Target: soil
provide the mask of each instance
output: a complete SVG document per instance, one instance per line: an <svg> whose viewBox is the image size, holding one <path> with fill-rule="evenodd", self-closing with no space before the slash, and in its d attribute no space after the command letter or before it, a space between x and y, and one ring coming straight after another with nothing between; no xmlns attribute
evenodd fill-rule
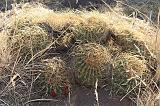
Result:
<svg viewBox="0 0 160 106"><path fill-rule="evenodd" d="M92 90L90 90L86 88L79 88L73 92L70 98L70 104L69 101L68 97L64 98L58 99L58 101L53 101L55 100L48 102L37 102L31 103L31 106L97 106L96 101L95 103L95 98L94 91ZM136 106L131 100L127 99L127 98L121 101L119 100L122 98L118 97L114 97L109 95L109 92L108 92L103 89L104 90L100 90L98 91L99 101L99 106ZM51 98L54 99L56 98Z"/></svg>

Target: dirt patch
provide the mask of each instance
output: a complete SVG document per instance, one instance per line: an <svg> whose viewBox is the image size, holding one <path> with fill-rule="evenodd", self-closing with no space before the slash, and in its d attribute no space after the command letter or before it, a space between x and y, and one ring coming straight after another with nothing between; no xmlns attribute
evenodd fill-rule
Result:
<svg viewBox="0 0 160 106"><path fill-rule="evenodd" d="M92 91L86 88L80 88L76 89L73 93L70 98L70 104L69 101L68 97L67 99L62 99L58 101L54 102L55 101L46 102L32 103L32 105L31 106L39 105L40 106L92 106L96 105L94 91ZM121 101L119 100L122 98L118 97L113 97L108 94L110 93L104 90L99 90L98 94L99 96L99 105L102 106L136 106L132 101L128 99L125 99Z"/></svg>

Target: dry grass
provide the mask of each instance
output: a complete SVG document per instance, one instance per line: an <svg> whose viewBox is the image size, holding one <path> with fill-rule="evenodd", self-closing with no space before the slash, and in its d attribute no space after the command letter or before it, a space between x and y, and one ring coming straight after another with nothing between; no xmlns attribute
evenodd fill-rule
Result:
<svg viewBox="0 0 160 106"><path fill-rule="evenodd" d="M5 69L7 73L8 77L2 77L4 85L0 94L6 96L11 92L12 96L18 98L13 102L16 104L24 104L24 102L31 101L31 97L34 95L33 91L36 86L36 82L42 80L39 80L40 76L44 74L44 81L48 81L51 77L48 76L52 75L53 80L52 85L55 87L57 83L61 82L66 83L61 79L65 78L63 64L62 60L57 59L57 57L61 57L67 63L65 67L72 67L68 65L72 59L68 60L73 52L72 48L76 47L80 48L77 54L81 56L79 56L75 63L80 63L80 67L78 65L78 70L82 66L82 70L85 74L83 77L85 76L84 80L90 81L94 80L92 84L90 84L94 86L96 82L99 86L100 80L99 78L97 83L96 81L97 77L94 75L100 74L103 69L107 67L108 69L107 63L114 64L109 60L116 60L115 56L120 56L118 55L124 53L128 55L120 57L119 61L124 60L122 66L123 73L121 75L121 70L112 77L119 81L124 81L122 85L128 86L122 92L124 96L129 95L132 90L136 87L139 89L134 90L134 94L139 97L142 104L147 104L146 101L151 97L144 99L142 94L142 96L140 99L141 92L146 90L154 83L158 83L155 81L148 82L148 78L151 79L150 77L141 77L149 70L148 66L155 65L155 61L150 63L150 59L158 60L159 58L158 37L155 41L156 35L159 36L159 33L157 33L157 29L149 24L141 20L134 18L130 18L121 15L114 12L110 12L100 13L97 11L70 11L72 10L64 11L53 11L43 7L42 5L32 5L24 4L21 9L15 7L10 13L6 13L8 17L5 17L5 24L3 29L0 33L1 38L0 39L0 63L4 65L0 72ZM86 72L86 70L98 70L97 74L92 71ZM21 95L14 94L16 92L27 97L25 100ZM92 79L86 78L87 75L93 75ZM52 53L51 57L44 55L51 52ZM47 58L47 63L46 60L44 65L41 60L42 60ZM35 90L38 92L43 92L43 88L40 88L40 91ZM129 77L124 75L124 73L129 73ZM25 95L23 91L22 87L26 89ZM153 96L153 102L156 101L154 98L159 96ZM85 63L91 67L84 67ZM117 50L114 51L112 47L116 47ZM66 47L66 50L58 48ZM118 74L122 76L122 78L118 78ZM48 60L55 60L49 63ZM76 39L76 43L74 40L72 43L72 39ZM132 79L132 83L127 83ZM115 89L119 91L120 87ZM146 75L152 76L150 73ZM152 95L147 92L146 94ZM154 55L157 55L156 59ZM76 71L72 72L76 74ZM110 69L112 73L113 70ZM156 70L156 66L154 70ZM140 88L145 87L142 89Z"/></svg>

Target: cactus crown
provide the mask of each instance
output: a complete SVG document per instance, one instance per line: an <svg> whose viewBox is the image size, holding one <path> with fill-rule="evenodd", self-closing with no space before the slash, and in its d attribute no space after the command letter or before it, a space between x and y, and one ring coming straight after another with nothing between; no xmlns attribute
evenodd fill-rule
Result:
<svg viewBox="0 0 160 106"><path fill-rule="evenodd" d="M60 58L54 57L53 59L49 59L43 60L43 62L45 65L46 66L45 69L44 75L46 83L48 87L49 88L47 88L49 92L52 90L53 90L57 93L60 94L64 91L61 90L65 89L63 88L67 86L68 87L70 86L67 73L65 67L65 63Z"/></svg>
<svg viewBox="0 0 160 106"><path fill-rule="evenodd" d="M82 58L82 60L84 59L85 64L89 65L91 67L95 68L99 68L103 66L105 64L110 61L110 57L111 58L109 53L108 52L106 48L101 45L94 43L87 43L89 44L84 44L80 46L76 47L76 56L79 56L77 57ZM81 57L82 56L84 57Z"/></svg>
<svg viewBox="0 0 160 106"><path fill-rule="evenodd" d="M75 64L76 70L79 72L76 72L77 77L80 81L82 84L94 86L96 79L98 79L100 83L104 81L101 80L104 80L106 76L107 72L105 67L109 61L110 61L111 57L110 53L108 52L106 48L101 45L94 43L89 43L85 44L82 44L75 48Z"/></svg>

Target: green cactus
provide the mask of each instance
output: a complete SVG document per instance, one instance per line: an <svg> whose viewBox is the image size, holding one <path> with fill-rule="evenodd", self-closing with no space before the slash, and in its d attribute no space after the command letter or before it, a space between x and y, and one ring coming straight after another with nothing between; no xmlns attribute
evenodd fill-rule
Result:
<svg viewBox="0 0 160 106"><path fill-rule="evenodd" d="M53 90L55 94L55 96L58 95L67 95L69 93L70 85L67 71L66 70L65 64L64 61L57 57L55 57L51 59L47 59L42 61L45 65L45 67L43 75L44 75L44 79L45 85L47 89L47 92L53 96Z"/></svg>
<svg viewBox="0 0 160 106"><path fill-rule="evenodd" d="M75 63L76 73L75 71L76 76L78 79L79 83L80 83L87 86L94 86L96 81L96 79L98 79L99 85L100 87L106 79L107 73L108 75L108 69L107 71L106 67L109 62L111 58L111 56L107 49L101 45L94 43L88 43L86 44L79 45L75 48L74 53L75 51Z"/></svg>
<svg viewBox="0 0 160 106"><path fill-rule="evenodd" d="M153 52L153 48L151 48L150 43L149 45L147 40L145 41L144 39L148 39L146 36L146 38L140 35L138 36L133 33L126 30L124 31L123 31L120 33L116 32L112 32L112 37L114 41L114 43L118 45L121 49L121 51L128 53L131 53L135 55L143 56L144 58L147 62L147 64L150 69L150 71L151 69L153 74L154 74L156 69L157 69L157 61L154 54L151 52ZM140 36L143 38L138 37Z"/></svg>
<svg viewBox="0 0 160 106"><path fill-rule="evenodd" d="M138 91L138 90L140 86L143 90L143 87L146 87L146 85L151 74L150 74L147 66L146 65L146 61L141 58L143 57L138 57L137 55L133 55L128 53L123 53L117 57L114 62L113 76L112 75L113 79L112 81L113 91L114 91L119 95L123 95L129 92L130 92L131 95L134 95L139 92Z"/></svg>
<svg viewBox="0 0 160 106"><path fill-rule="evenodd" d="M99 19L100 20L96 20L94 17L91 17L87 19L86 23L81 24L77 26L76 26L75 30L76 29L74 32L76 36L75 36L77 40L79 40L83 42L81 43L91 42L95 43L99 43L103 40L107 38L106 36L107 36L109 32L109 28L107 28L106 22L103 21Z"/></svg>

